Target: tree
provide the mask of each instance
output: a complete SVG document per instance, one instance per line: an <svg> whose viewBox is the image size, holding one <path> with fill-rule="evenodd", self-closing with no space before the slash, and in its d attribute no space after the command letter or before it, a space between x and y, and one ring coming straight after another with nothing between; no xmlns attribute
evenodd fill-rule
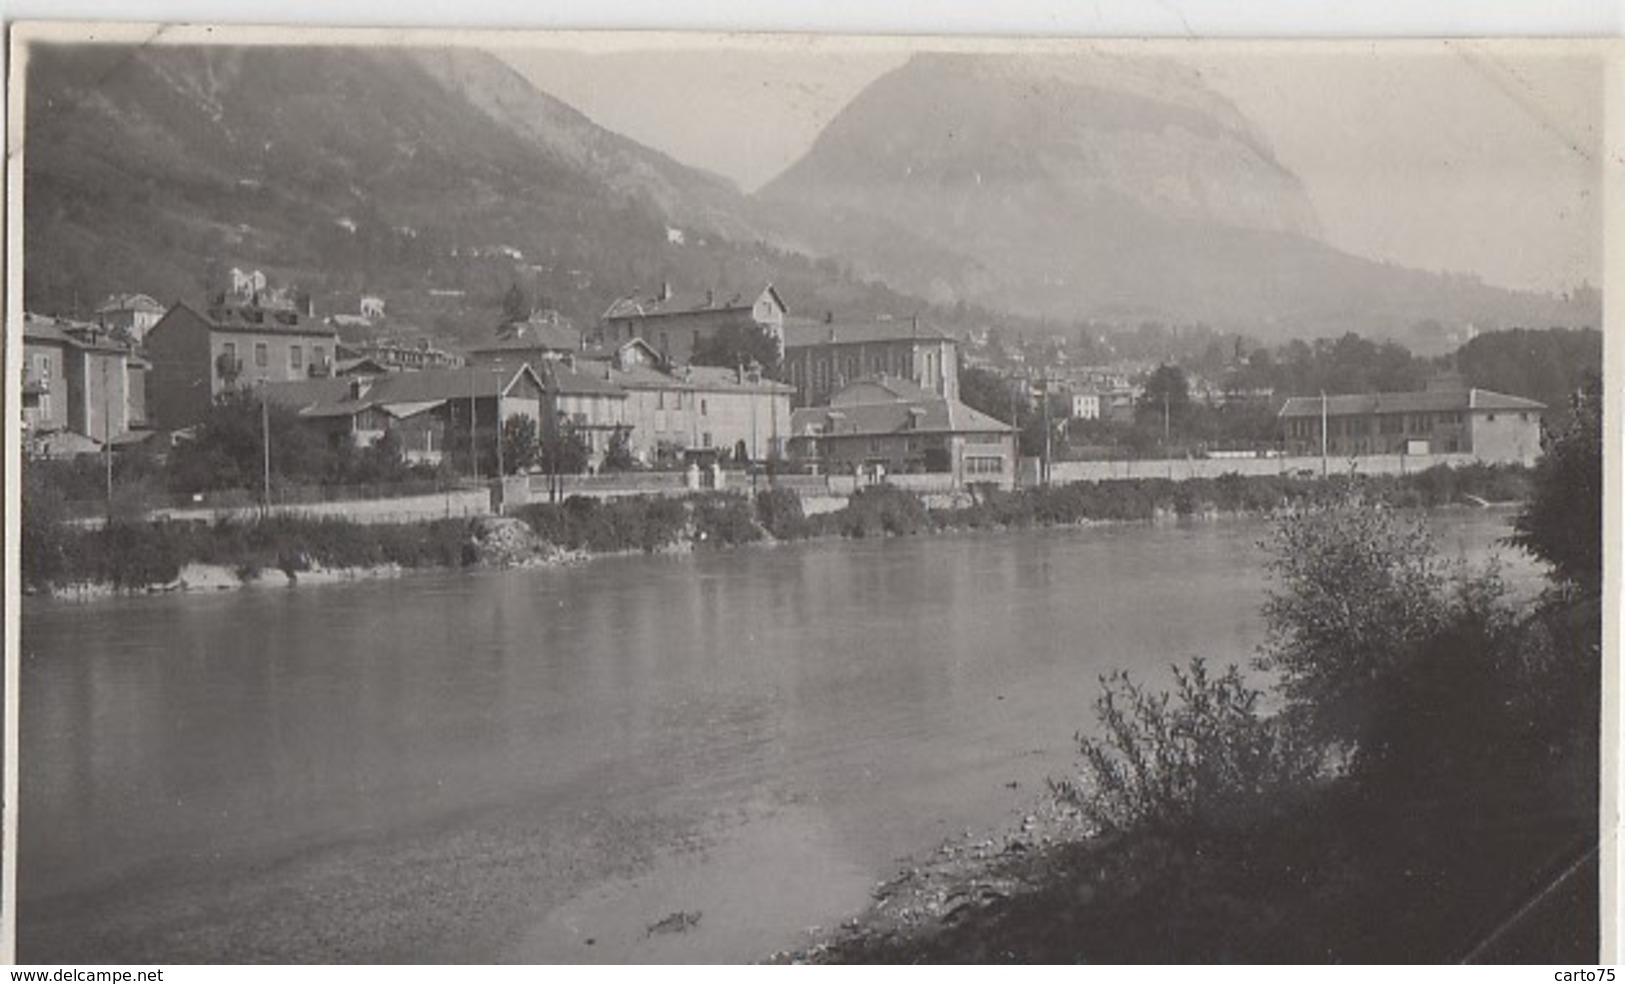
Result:
<svg viewBox="0 0 1625 984"><path fill-rule="evenodd" d="M701 338L696 341L690 360L694 365L715 366L729 368L757 365L770 377L776 377L783 360L778 340L768 329L759 325L726 325L710 336Z"/></svg>
<svg viewBox="0 0 1625 984"><path fill-rule="evenodd" d="M1160 427L1166 423L1170 430L1176 430L1182 427L1189 418L1191 405L1188 381L1184 372L1177 366L1163 364L1151 373L1146 382L1136 407L1136 421L1153 423Z"/></svg>
<svg viewBox="0 0 1625 984"><path fill-rule="evenodd" d="M517 474L535 465L542 451L538 440L536 423L531 417L521 414L512 414L504 421L501 436L503 465L505 473L510 475Z"/></svg>
<svg viewBox="0 0 1625 984"><path fill-rule="evenodd" d="M502 323L525 322L531 314L528 300L523 290L518 283L513 282L503 296L502 305Z"/></svg>
<svg viewBox="0 0 1625 984"><path fill-rule="evenodd" d="M1602 401L1600 380L1593 376L1572 399L1572 416L1563 428L1543 434L1543 455L1535 467L1530 498L1516 518L1511 542L1551 565L1555 576L1587 597L1600 597L1603 562L1602 498Z"/></svg>
<svg viewBox="0 0 1625 984"><path fill-rule="evenodd" d="M605 452L601 467L604 472L626 471L636 469L637 463L631 449L629 427L617 427L614 431Z"/></svg>
<svg viewBox="0 0 1625 984"><path fill-rule="evenodd" d="M551 475L571 475L585 472L591 460L591 447L571 422L563 421L554 432L546 436L541 442L540 461L544 469Z"/></svg>
<svg viewBox="0 0 1625 984"><path fill-rule="evenodd" d="M169 486L175 491L186 493L226 489L259 490L263 479L265 444L264 420L269 422L270 459L272 479L312 482L323 480L334 471L336 453L305 425L295 410L273 403L262 409L260 395L250 390L234 389L224 391L197 426L195 439L177 445L169 461Z"/></svg>
<svg viewBox="0 0 1625 984"><path fill-rule="evenodd" d="M1018 398L1007 380L999 374L980 367L969 367L961 364L958 376L960 402L1003 422L1014 424L1027 417L1030 410L1030 401L1025 398Z"/></svg>

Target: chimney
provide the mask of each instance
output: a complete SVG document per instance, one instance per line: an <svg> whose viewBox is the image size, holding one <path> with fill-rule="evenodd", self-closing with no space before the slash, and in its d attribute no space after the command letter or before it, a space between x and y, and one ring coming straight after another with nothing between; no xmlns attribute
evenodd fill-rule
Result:
<svg viewBox="0 0 1625 984"><path fill-rule="evenodd" d="M659 296L659 300L664 301L669 301L673 295L669 281L662 281L661 291Z"/></svg>
<svg viewBox="0 0 1625 984"><path fill-rule="evenodd" d="M736 382L739 384L743 384L744 380L744 368L742 364L736 366Z"/></svg>
<svg viewBox="0 0 1625 984"><path fill-rule="evenodd" d="M706 294L706 307L709 308L714 306L715 300L715 293L714 289L707 289Z"/></svg>
<svg viewBox="0 0 1625 984"><path fill-rule="evenodd" d="M918 336L919 321L917 313L911 316L911 336Z"/></svg>

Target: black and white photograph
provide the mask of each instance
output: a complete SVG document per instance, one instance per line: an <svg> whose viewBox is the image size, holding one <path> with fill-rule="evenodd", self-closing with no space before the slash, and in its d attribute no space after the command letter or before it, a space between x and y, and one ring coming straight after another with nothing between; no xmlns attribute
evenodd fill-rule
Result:
<svg viewBox="0 0 1625 984"><path fill-rule="evenodd" d="M1555 964L1597 967L1612 951L1614 726L1604 546L1604 290L1621 45L1587 40L1161 41L694 33L482 32L29 23L11 27L6 355L11 667L16 960L24 964Z"/></svg>

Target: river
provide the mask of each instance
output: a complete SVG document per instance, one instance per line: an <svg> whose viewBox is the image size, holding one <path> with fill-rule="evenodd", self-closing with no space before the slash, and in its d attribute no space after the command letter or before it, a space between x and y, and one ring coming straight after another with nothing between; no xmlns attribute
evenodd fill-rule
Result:
<svg viewBox="0 0 1625 984"><path fill-rule="evenodd" d="M24 962L347 961L738 961L760 958L860 910L877 882L950 836L1009 824L1074 764L1073 733L1089 725L1098 675L1120 666L1153 681L1191 655L1245 663L1262 640L1263 524L1240 521L1177 526L1121 526L801 544L679 556L616 557L558 569L426 574L340 585L70 603L29 599L24 610L20 700L19 948ZM1443 550L1480 559L1507 528L1506 512L1438 513L1432 521ZM1539 574L1520 554L1501 550L1513 580L1531 588ZM679 911L701 916L685 933L649 932L651 925Z"/></svg>

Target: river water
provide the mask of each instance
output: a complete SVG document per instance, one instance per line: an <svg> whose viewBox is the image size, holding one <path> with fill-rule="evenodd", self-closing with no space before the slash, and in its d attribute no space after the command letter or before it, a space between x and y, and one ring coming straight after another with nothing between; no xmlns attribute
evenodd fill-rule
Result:
<svg viewBox="0 0 1625 984"><path fill-rule="evenodd" d="M560 569L422 575L341 585L75 603L30 600L23 613L19 949L23 961L733 961L757 959L861 910L876 883L949 836L1007 825L1073 765L1073 733L1089 726L1098 675L1119 666L1154 681L1191 655L1246 663L1262 638L1262 524L1226 522L1181 526L1124 526L802 544L680 556L612 558ZM1507 531L1505 512L1439 514L1431 521L1443 549L1478 559ZM685 933L649 931L674 912L700 916ZM1534 585L1535 567L1503 549L1513 580Z"/></svg>

